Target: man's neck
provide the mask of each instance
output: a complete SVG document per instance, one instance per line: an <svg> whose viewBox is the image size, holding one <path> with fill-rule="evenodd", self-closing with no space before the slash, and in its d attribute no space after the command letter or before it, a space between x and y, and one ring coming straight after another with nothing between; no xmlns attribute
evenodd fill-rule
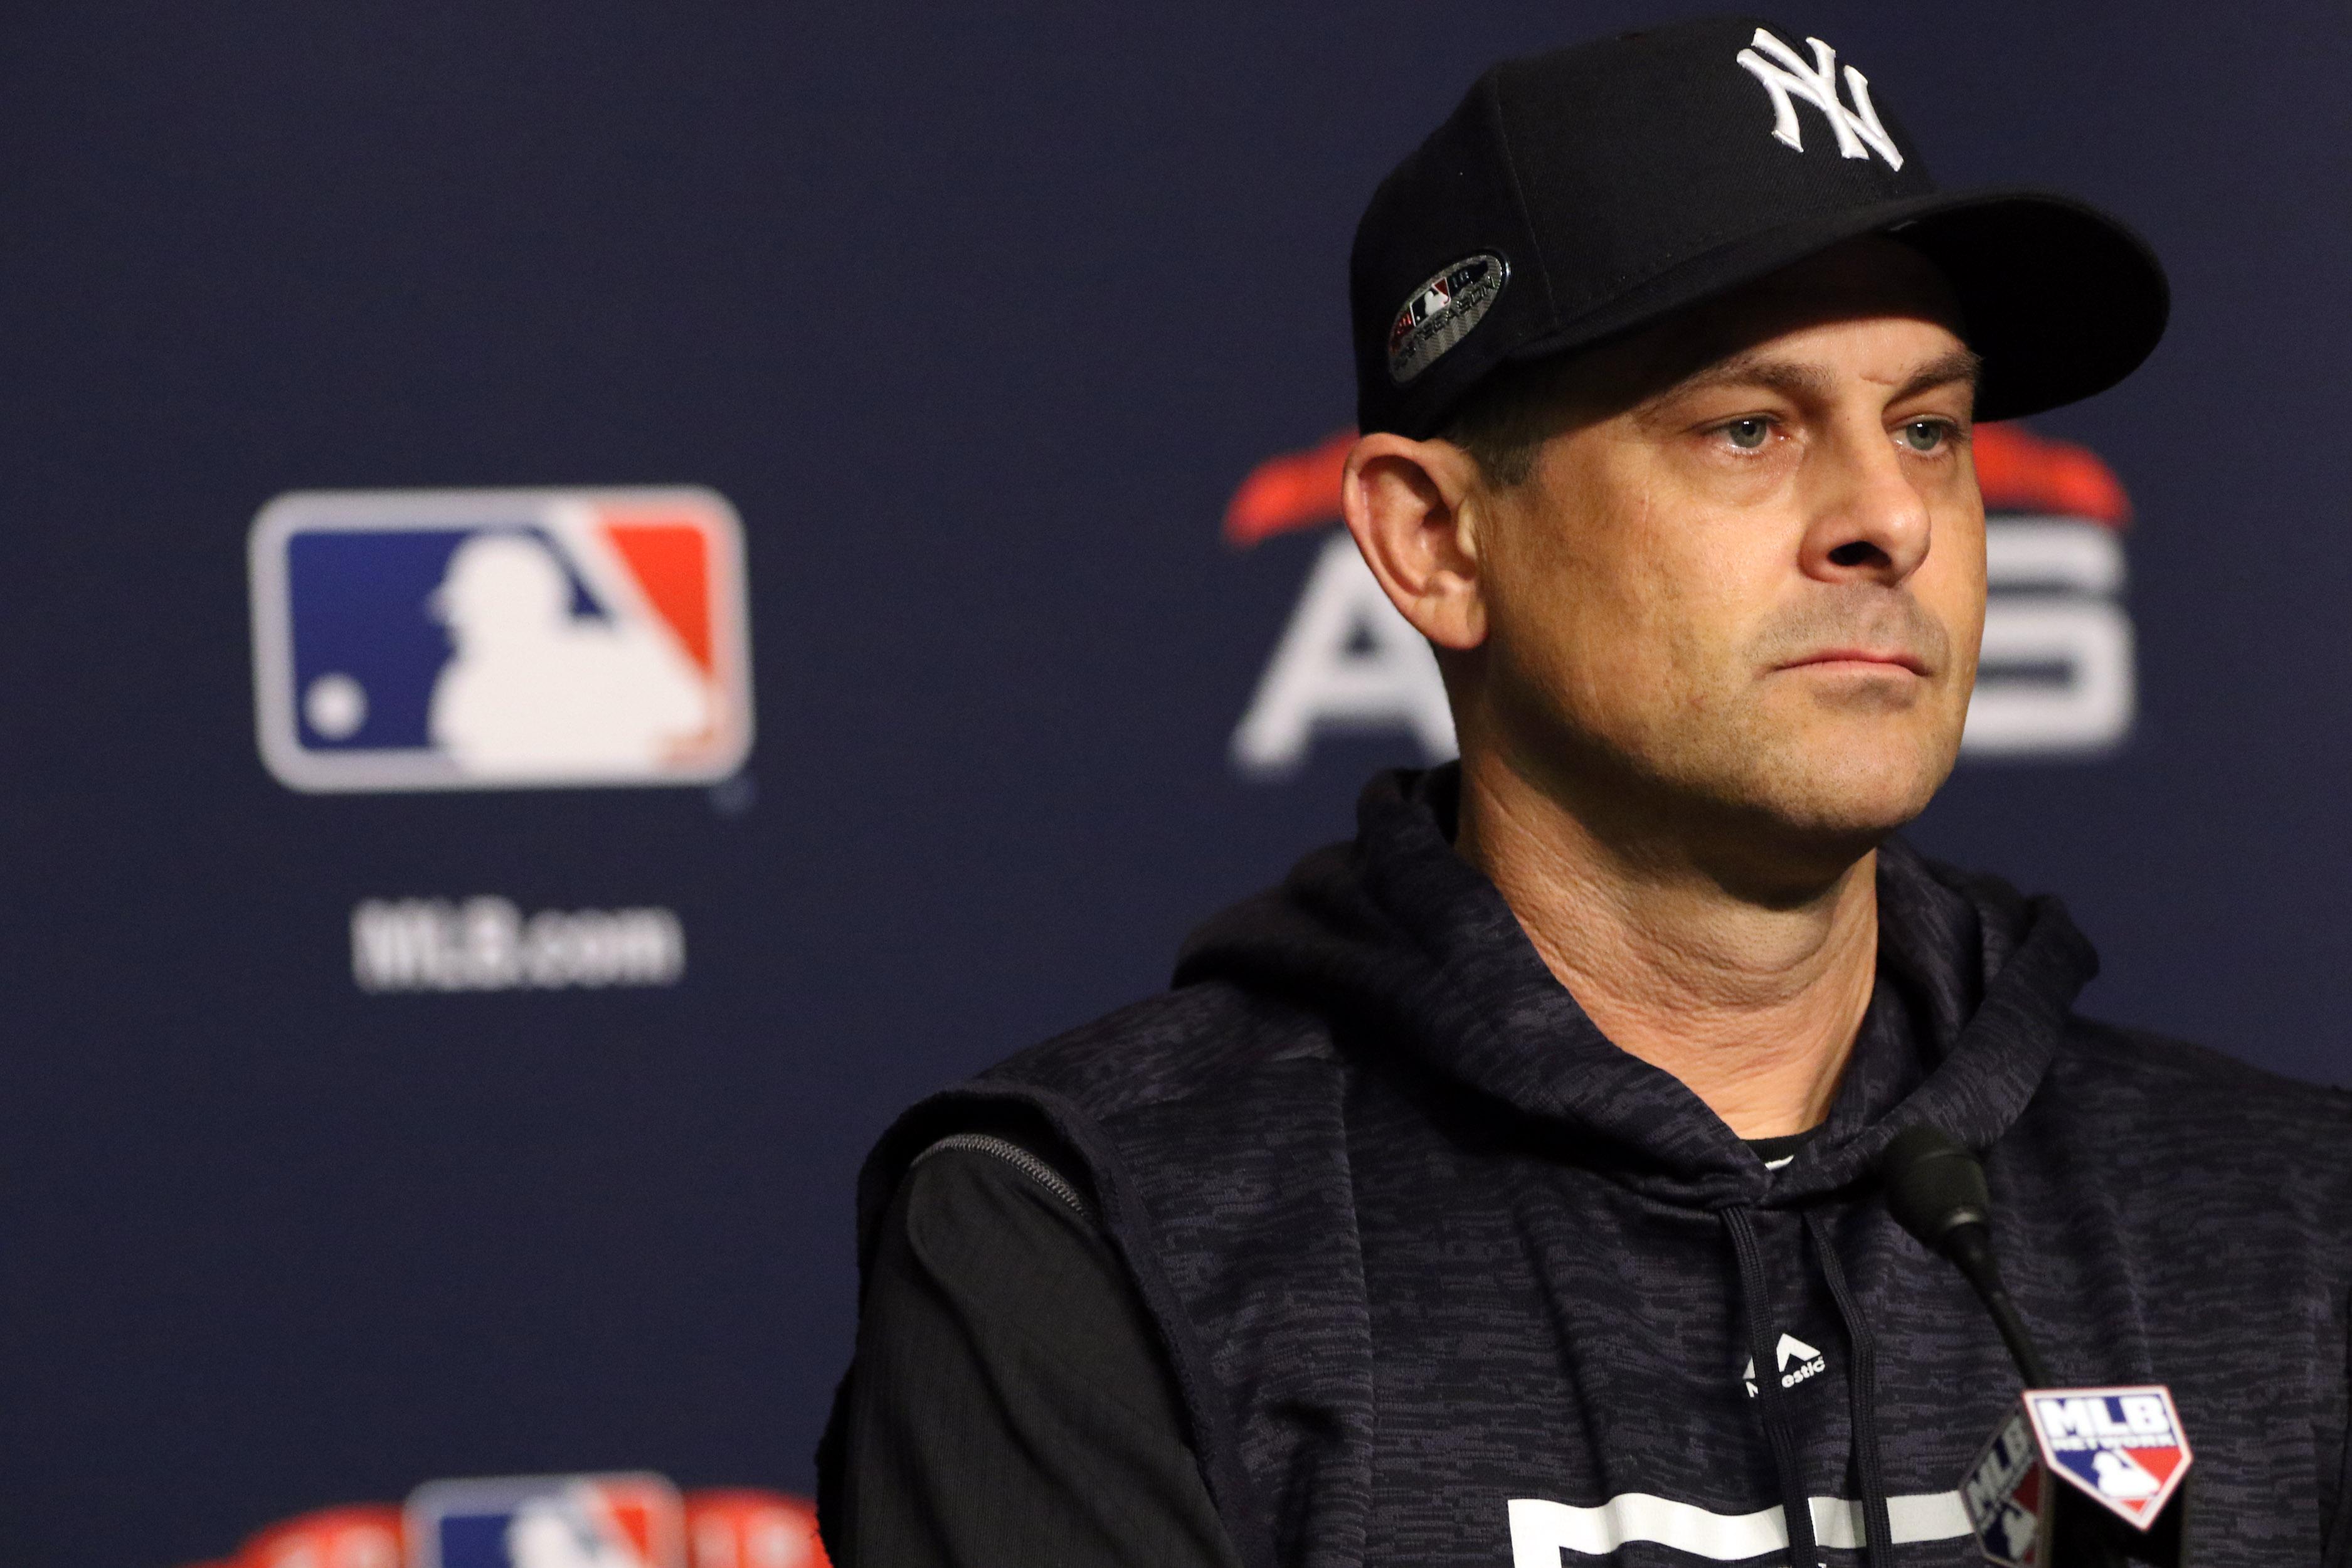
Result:
<svg viewBox="0 0 2352 1568"><path fill-rule="evenodd" d="M1456 848L1496 884L1540 956L1606 1036L1625 1051L1678 1078L1744 1139L1805 1131L1824 1119L1871 997L1876 966L1875 853L1865 854L1817 888L1763 902L1734 890L1696 857L1654 835L1636 846L1606 842L1570 810L1504 766L1478 767L1465 763Z"/></svg>

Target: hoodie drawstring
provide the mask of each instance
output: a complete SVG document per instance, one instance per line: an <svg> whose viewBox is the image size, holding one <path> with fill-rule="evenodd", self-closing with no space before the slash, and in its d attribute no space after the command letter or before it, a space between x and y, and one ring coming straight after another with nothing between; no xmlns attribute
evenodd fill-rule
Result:
<svg viewBox="0 0 2352 1568"><path fill-rule="evenodd" d="M1757 1396L1774 1459L1782 1500L1790 1568L1815 1568L1819 1562L1810 1505L1798 1459L1796 1438L1784 1409L1785 1393L1776 1373L1778 1365L1768 1313L1769 1294L1759 1246L1748 1208L1734 1206L1720 1211L1737 1260L1742 1309L1747 1324Z"/></svg>
<svg viewBox="0 0 2352 1568"><path fill-rule="evenodd" d="M1821 1214L1808 1210L1804 1220L1849 1345L1851 1363L1849 1383L1850 1412L1864 1511L1864 1556L1869 1568L1894 1568L1887 1492L1876 1433L1874 1343L1865 1318L1851 1291Z"/></svg>
<svg viewBox="0 0 2352 1568"><path fill-rule="evenodd" d="M1769 1294L1760 1247L1748 1209L1730 1206L1720 1213L1737 1259L1741 1302L1755 1373L1755 1388L1780 1482L1791 1568L1812 1568L1820 1562L1810 1504L1799 1461L1796 1434L1788 1413L1769 1313ZM1893 1568L1892 1535L1885 1483L1876 1432L1874 1342L1818 1213L1807 1212L1804 1222L1851 1352L1850 1410L1862 1497L1864 1551L1868 1568Z"/></svg>

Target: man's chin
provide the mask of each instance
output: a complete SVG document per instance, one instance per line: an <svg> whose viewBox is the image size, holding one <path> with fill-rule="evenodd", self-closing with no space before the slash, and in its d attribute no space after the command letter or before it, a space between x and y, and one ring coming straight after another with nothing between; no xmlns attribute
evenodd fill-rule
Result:
<svg viewBox="0 0 2352 1568"><path fill-rule="evenodd" d="M1812 767L1780 770L1755 780L1750 799L1764 815L1794 838L1870 847L1914 820L1924 811L1949 773L1949 762L1909 752L1884 758L1849 752L1820 759Z"/></svg>
<svg viewBox="0 0 2352 1568"><path fill-rule="evenodd" d="M1916 708L1905 714L1757 712L1745 722L1654 733L1635 744L1564 743L1550 751L1549 785L1605 837L1624 834L1630 841L1664 834L1710 861L1748 863L1767 880L1810 878L1839 871L1921 814L1948 777L1958 754L1958 723Z"/></svg>
<svg viewBox="0 0 2352 1568"><path fill-rule="evenodd" d="M1835 877L1921 814L1947 778L1957 752L1957 742L1935 737L1891 737L1882 731L1872 735L1790 737L1778 746L1749 751L1737 779L1726 779L1716 799L1725 811L1722 847L1727 859L1747 864L1747 875L1772 883L1786 879L1792 894L1808 883Z"/></svg>

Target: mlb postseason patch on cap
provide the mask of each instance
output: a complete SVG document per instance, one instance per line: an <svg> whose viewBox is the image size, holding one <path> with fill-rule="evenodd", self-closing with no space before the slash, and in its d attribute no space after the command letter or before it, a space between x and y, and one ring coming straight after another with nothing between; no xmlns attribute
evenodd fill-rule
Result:
<svg viewBox="0 0 2352 1568"><path fill-rule="evenodd" d="M2012 1412L1973 1461L1960 1487L1961 1501L1986 1561L2001 1568L2042 1568L2048 1560L2050 1511L2045 1506L2048 1483L2035 1439L2021 1408Z"/></svg>
<svg viewBox="0 0 2352 1568"><path fill-rule="evenodd" d="M2051 1472L2137 1527L2149 1528L2183 1480L2192 1458L2169 1392L2161 1385L2027 1392L2024 1397L2042 1457Z"/></svg>
<svg viewBox="0 0 2352 1568"><path fill-rule="evenodd" d="M411 1495L405 1509L410 1568L687 1568L684 1510L679 1496L666 1479L646 1473L450 1480L427 1483Z"/></svg>
<svg viewBox="0 0 2352 1568"><path fill-rule="evenodd" d="M1500 255L1486 253L1457 262L1426 280L1402 306L1391 325L1387 344L1391 377L1400 385L1410 383L1470 332L1489 311L1509 278L1508 263Z"/></svg>
<svg viewBox="0 0 2352 1568"><path fill-rule="evenodd" d="M249 540L257 733L263 761L280 782L302 791L389 791L708 783L731 775L748 753L752 730L740 525L726 500L707 489L304 492L278 497L257 517Z"/></svg>

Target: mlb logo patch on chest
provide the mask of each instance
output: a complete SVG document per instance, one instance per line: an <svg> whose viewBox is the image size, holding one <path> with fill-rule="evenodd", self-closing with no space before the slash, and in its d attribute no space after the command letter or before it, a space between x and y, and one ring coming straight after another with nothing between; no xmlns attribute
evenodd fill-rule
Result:
<svg viewBox="0 0 2352 1568"><path fill-rule="evenodd" d="M691 489L296 493L275 500L256 520L249 542L258 742L267 766L285 784L304 791L385 791L705 783L730 776L747 755L752 729L740 527L723 497Z"/></svg>

